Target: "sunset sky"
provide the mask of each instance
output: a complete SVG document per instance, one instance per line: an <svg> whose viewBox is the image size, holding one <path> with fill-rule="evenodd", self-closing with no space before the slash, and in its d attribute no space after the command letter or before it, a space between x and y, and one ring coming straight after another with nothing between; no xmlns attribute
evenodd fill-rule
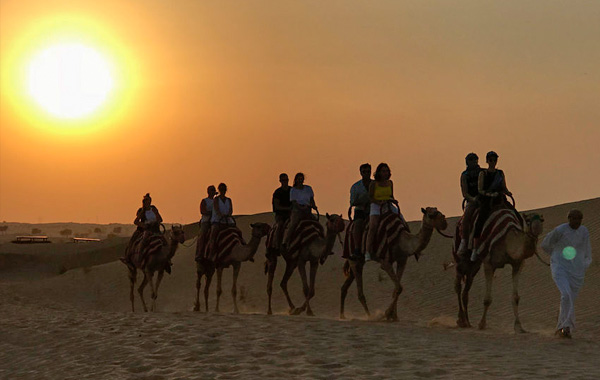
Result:
<svg viewBox="0 0 600 380"><path fill-rule="evenodd" d="M347 213L350 186L358 179L360 163L388 162L402 211L409 220L420 218L420 207L436 206L448 216L460 213L459 177L467 152L478 152L483 167L487 150L495 150L519 209L523 210L600 196L600 1L479 1L279 1L111 1L0 0L0 222L131 222L144 194L149 191L166 222L188 223L199 219L198 205L209 184L227 183L236 215L270 211L272 191L278 186L278 174L304 172L321 213ZM74 41L97 51L110 65L114 86L97 112L80 119L61 119L40 108L26 91L28 66L35 55L51 45Z"/></svg>

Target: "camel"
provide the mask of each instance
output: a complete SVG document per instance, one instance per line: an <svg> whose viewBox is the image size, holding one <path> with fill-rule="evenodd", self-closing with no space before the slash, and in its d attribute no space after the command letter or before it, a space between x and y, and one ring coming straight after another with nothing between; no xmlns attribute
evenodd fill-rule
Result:
<svg viewBox="0 0 600 380"><path fill-rule="evenodd" d="M483 259L472 262L467 258L460 261L454 252L456 266L455 289L458 299L459 308L457 324L460 327L471 327L468 316L468 309L469 291L475 277L483 263L486 280L486 291L484 299L484 311L478 329L485 329L487 312L492 302L492 285L495 269L502 268L509 263L512 268L512 282L513 286L512 305L515 319L514 324L514 331L520 333L526 332L521 325L518 313L518 306L520 298L518 292L518 286L519 276L525 260L536 254L537 241L543 230L543 217L535 213L527 215L523 215L525 223L524 231L513 228L492 246L489 252ZM461 290L463 279L465 284ZM457 237L459 235L457 225Z"/></svg>
<svg viewBox="0 0 600 380"><path fill-rule="evenodd" d="M126 263L129 271L128 275L130 282L130 299L132 308L132 312L135 312L134 303L134 286L136 282L137 274L137 270L139 269L143 272L144 276L143 280L138 289L138 292L141 299L144 311L148 311L143 292L146 285L149 281L152 290L151 299L152 297L151 311L155 311L156 305L157 293L165 271L170 264L171 259L177 250L178 244L182 244L185 240L185 235L182 226L178 224L172 226L168 239L168 245L159 244L155 245L151 243L147 246L147 258L145 264L142 268L138 268L132 263ZM159 274L155 285L153 278L156 271Z"/></svg>
<svg viewBox="0 0 600 380"><path fill-rule="evenodd" d="M421 209L423 216L420 232L412 234L407 231L403 231L390 248L390 253L391 261L383 260L381 266L395 284L392 300L384 315L387 320L397 320L397 300L403 289L401 283L401 279L407 263L408 258L413 255L418 259L419 255L428 245L434 229L439 231L447 229L447 222L443 213L432 207L428 207L425 209ZM347 259L344 265L344 271L347 277L341 289L341 296L340 319L345 319L344 310L345 299L349 288L355 278L356 280L359 300L363 307L368 317L370 317L370 313L367 305L366 298L363 291L363 271L364 261L358 260ZM395 272L393 266L394 261L397 268Z"/></svg>
<svg viewBox="0 0 600 380"><path fill-rule="evenodd" d="M196 289L197 289L195 302L194 311L200 311L200 296L201 280L203 276L206 276L204 292L205 307L205 311L208 311L208 298L209 290L213 274L216 269L217 275L217 298L215 311L219 312L220 297L222 293L222 274L223 270L231 265L233 268L233 284L231 292L234 305L234 313L239 315L239 310L237 304L237 280L242 262L247 261L252 261L255 254L258 249L261 239L269 233L270 227L267 223L254 223L250 225L252 229L252 236L250 241L246 245L238 244L224 257L219 258L216 263L211 260L204 258L196 263L197 274Z"/></svg>
<svg viewBox="0 0 600 380"><path fill-rule="evenodd" d="M315 284L316 276L319 264L324 262L332 249L337 235L344 230L345 226L341 215L332 215L326 214L327 221L326 226L326 234L325 238L318 237L314 239L307 244L299 248L298 252L282 252L282 256L286 262L285 272L280 284L289 306L289 314L294 315L300 314L306 310L306 314L310 316L314 315L309 302L315 293ZM305 300L302 306L298 308L295 307L288 292L287 285L289 279L297 267L303 283L303 292L305 296ZM272 286L275 270L277 266L277 259L276 255L267 256L267 261L265 264L265 271L268 275L267 287L268 301L268 314L272 314L271 300L272 296ZM310 283L307 279L306 272L306 263L310 262Z"/></svg>

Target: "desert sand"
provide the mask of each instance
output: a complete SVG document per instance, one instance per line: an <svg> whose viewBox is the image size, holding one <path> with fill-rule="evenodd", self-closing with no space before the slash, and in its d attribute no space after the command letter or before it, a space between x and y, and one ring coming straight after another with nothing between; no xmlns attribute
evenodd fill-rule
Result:
<svg viewBox="0 0 600 380"><path fill-rule="evenodd" d="M278 285L284 269L281 260L276 274L273 304L275 314L268 317L263 243L253 263L243 263L238 285L240 315L231 314L231 270L225 270L221 313L214 313L216 283L211 284L210 312L192 312L195 294L194 225L186 226L187 243L176 252L172 275L166 275L159 290L156 313L142 313L140 300L136 298L136 313L130 312L128 269L119 261L129 230L98 243L71 243L56 236L65 225L21 225L23 233L39 226L55 243L40 245L17 245L9 242L18 228L13 224L0 241L0 379L174 379L345 378L364 379L399 378L458 378L467 379L510 378L521 379L544 378L599 379L600 371L595 359L600 351L600 266L597 251L600 247L600 198L535 210L545 215L544 234L565 221L568 210L576 206L584 212L584 223L590 231L595 258L576 304L578 324L572 341L553 337L560 297L547 268L534 257L527 261L520 281L520 317L527 334L514 334L512 324L510 268L497 271L487 330L459 329L455 326L457 307L453 285L454 269L444 270L443 264L451 260L451 242L436 233L418 263L411 258L403 279L404 290L399 300L399 322L391 323L367 319L357 299L354 284L346 301L346 320L339 320L340 288L344 280L340 247L336 242L335 253L318 271L315 299L311 303L316 316L288 316L286 302ZM388 305L394 285L375 262L365 268L365 292L370 308L379 316ZM481 272L471 292L470 321L477 322L483 310L484 278ZM271 213L236 218L246 237L250 222L272 222ZM288 285L296 305L302 301L300 281L296 272ZM451 217L449 233L458 219ZM410 227L416 232L419 223L413 222ZM113 226L101 226L105 233Z"/></svg>

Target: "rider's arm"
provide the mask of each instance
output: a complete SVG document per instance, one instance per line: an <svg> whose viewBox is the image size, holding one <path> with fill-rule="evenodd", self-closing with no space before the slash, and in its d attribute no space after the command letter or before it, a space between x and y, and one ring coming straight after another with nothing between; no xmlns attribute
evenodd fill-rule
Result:
<svg viewBox="0 0 600 380"><path fill-rule="evenodd" d="M314 200L314 196L310 198L310 206L311 208L316 210L317 208L316 204Z"/></svg>
<svg viewBox="0 0 600 380"><path fill-rule="evenodd" d="M478 180L478 190L479 194L486 196L490 196L490 194L486 192L486 190L484 187L485 171L483 170L479 173Z"/></svg>
<svg viewBox="0 0 600 380"><path fill-rule="evenodd" d="M461 175L460 182L463 198L470 202L474 201L476 197L471 196L468 192L468 186L466 178L466 175L462 174Z"/></svg>
<svg viewBox="0 0 600 380"><path fill-rule="evenodd" d="M507 189L506 180L505 176L503 174L502 179L502 187L505 194L509 196L512 196L512 193Z"/></svg>
<svg viewBox="0 0 600 380"><path fill-rule="evenodd" d="M369 186L369 196L371 203L378 204L382 203L374 199L375 187L376 181L372 181Z"/></svg>
<svg viewBox="0 0 600 380"><path fill-rule="evenodd" d="M158 210L155 206L154 208L153 208L156 215L157 221L156 219L156 223L160 223L159 224L163 222L163 219Z"/></svg>
<svg viewBox="0 0 600 380"><path fill-rule="evenodd" d="M230 204L230 211L228 215L228 216L232 216L233 214L233 204L231 198L229 198Z"/></svg>
<svg viewBox="0 0 600 380"><path fill-rule="evenodd" d="M395 200L393 189L393 182L390 178L389 183L390 181L391 191L391 199L394 200Z"/></svg>
<svg viewBox="0 0 600 380"><path fill-rule="evenodd" d="M134 224L135 225L139 227L143 227L142 217L143 209L139 209L136 215L136 217L133 222Z"/></svg>
<svg viewBox="0 0 600 380"><path fill-rule="evenodd" d="M201 202L200 207L200 211L201 215L210 215L211 212L208 210L206 204L205 200L204 198Z"/></svg>

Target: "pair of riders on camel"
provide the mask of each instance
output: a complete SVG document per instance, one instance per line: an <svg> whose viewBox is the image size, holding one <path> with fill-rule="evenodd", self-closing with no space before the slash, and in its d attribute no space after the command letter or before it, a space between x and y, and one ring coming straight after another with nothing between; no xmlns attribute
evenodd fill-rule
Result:
<svg viewBox="0 0 600 380"><path fill-rule="evenodd" d="M297 228L301 221L314 219L312 215L312 210L318 211L314 198L314 193L312 187L304 184L305 176L300 172L295 175L294 179L293 186L289 187L289 176L285 173L280 173L279 180L281 186L274 191L272 199L273 212L275 213L274 238L273 246L282 252L287 252L294 237Z"/></svg>
<svg viewBox="0 0 600 380"><path fill-rule="evenodd" d="M206 258L214 261L217 251L214 249L219 232L226 228L235 226L235 221L233 218L233 206L231 198L227 197L226 194L228 189L225 183L218 184L218 194L216 188L212 185L207 188L208 196L201 201L200 206L201 219L200 222L199 242L196 254L196 261Z"/></svg>
<svg viewBox="0 0 600 380"><path fill-rule="evenodd" d="M391 179L391 171L389 165L385 163L380 163L377 167L372 180L371 177L371 165L367 163L360 165L361 179L352 185L350 192L350 206L354 208L354 215L352 231L352 236L356 247L351 254L351 259L356 260L374 261L378 261L382 258L376 256L374 249L375 240L382 216L391 213L397 215L408 228L400 211L399 205L393 194L393 182ZM366 248L364 255L362 255L363 237L367 225Z"/></svg>
<svg viewBox="0 0 600 380"><path fill-rule="evenodd" d="M486 154L486 162L489 168L483 169L478 165L478 156L474 153L469 153L466 157L466 170L461 174L460 183L465 205L462 223L461 241L457 253L461 260L465 259L468 252L472 252L470 260L475 262L478 258L481 234L485 223L493 211L503 208L509 208L514 211L518 219L522 221L521 216L507 200L506 196L512 197L512 193L507 188L504 172L496 167L499 155L495 152L491 151ZM476 210L480 210L473 229L473 220ZM471 241L471 231L473 236Z"/></svg>

